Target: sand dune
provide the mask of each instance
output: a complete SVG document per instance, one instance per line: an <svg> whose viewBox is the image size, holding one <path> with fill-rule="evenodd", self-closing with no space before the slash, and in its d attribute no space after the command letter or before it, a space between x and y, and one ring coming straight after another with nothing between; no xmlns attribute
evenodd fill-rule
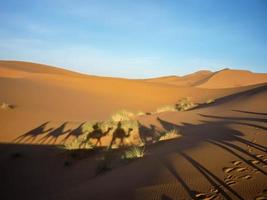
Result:
<svg viewBox="0 0 267 200"><path fill-rule="evenodd" d="M147 79L145 80L148 82L160 83L173 85L180 86L196 86L200 84L210 78L213 74L211 71L203 70L191 74L179 77L180 76L169 76L157 78Z"/></svg>
<svg viewBox="0 0 267 200"><path fill-rule="evenodd" d="M249 71L240 70L236 70L224 69L226 70L219 71L217 72L206 81L198 86L198 87L203 88L223 88L238 87L251 85L261 83L266 83L267 81L267 75L265 74L253 73Z"/></svg>
<svg viewBox="0 0 267 200"><path fill-rule="evenodd" d="M209 99L214 99L248 89L246 88L239 88L214 90L184 86L185 87L159 83L152 83L145 80L133 80L117 78L113 78L84 75L44 65L22 62L0 61L1 74L0 81L1 97L0 101L14 104L17 108L9 112L0 111L0 125L1 133L6 133L0 137L5 141L9 141L17 135L39 125L47 121L65 122L66 121L77 121L100 120L105 119L118 110L125 109L135 111L151 112L164 105L175 104L180 98L187 97L191 97L193 101L199 103L207 101ZM195 74L191 77L199 77L199 74Z"/></svg>
<svg viewBox="0 0 267 200"><path fill-rule="evenodd" d="M206 71L207 70L200 71L184 76L180 77L176 76L161 77L159 78L147 79L148 82L161 83L179 86L192 86L200 88L215 89L229 88L242 87L262 83L267 83L267 74L253 73L249 71L241 70L224 69L216 72Z"/></svg>
<svg viewBox="0 0 267 200"><path fill-rule="evenodd" d="M266 74L258 74L237 70L224 70L214 73L207 71L181 77L174 76L154 79L134 80L86 75L48 66L24 62L0 61L0 101L14 105L14 107L0 110L0 156L1 198L6 199L116 199L159 199L247 199L266 198L267 150L267 109L266 105L267 93ZM146 144L144 157L130 161L121 159L124 148L107 151L100 147L92 151L85 150L67 151L55 145L84 134L81 128L86 121L107 119L113 112L121 109L136 111L152 112L152 114L137 116L139 136ZM168 104L175 104L181 97L190 97L198 106L188 111L153 113L158 107ZM178 130L179 138L152 143L147 140L163 131L169 131ZM110 168L99 174L99 166L103 167L103 158L108 158ZM112 141L112 134L108 134L102 142L103 147ZM205 103L211 99L215 99L213 103Z"/></svg>

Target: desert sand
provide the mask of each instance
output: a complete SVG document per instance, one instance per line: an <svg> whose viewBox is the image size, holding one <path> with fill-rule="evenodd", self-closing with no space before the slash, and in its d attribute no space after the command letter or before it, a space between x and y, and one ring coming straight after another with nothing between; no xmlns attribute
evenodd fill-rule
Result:
<svg viewBox="0 0 267 200"><path fill-rule="evenodd" d="M216 72L201 71L185 76L172 76L137 80L86 75L46 65L15 61L0 61L0 103L4 102L10 106L0 108L0 161L1 199L95 199L157 199L161 200L194 199L267 199L267 125L267 75L240 70L225 69ZM114 129L107 133L101 144L92 150L81 149L75 150L65 150L62 145L84 134L82 127L85 122L108 120L113 113L123 109L135 112L142 111L144 114L133 117L138 123L138 137L144 140L144 155L140 158L125 161L119 157L126 147L106 149L115 133ZM188 97L197 106L185 111L177 111L155 112L160 106L176 104L179 99ZM169 140L148 142L155 134L176 129L180 136ZM112 163L109 169L96 173L100 163L107 154Z"/></svg>

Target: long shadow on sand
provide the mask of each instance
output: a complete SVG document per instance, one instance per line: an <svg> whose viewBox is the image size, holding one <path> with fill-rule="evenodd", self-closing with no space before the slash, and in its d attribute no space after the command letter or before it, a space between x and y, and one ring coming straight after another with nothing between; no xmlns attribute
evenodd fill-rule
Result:
<svg viewBox="0 0 267 200"><path fill-rule="evenodd" d="M216 119L220 121L211 121L201 120L202 124L197 124L197 125L186 123L182 123L182 125L177 125L159 118L157 119L166 130L178 129L182 135L182 139L177 140L173 148L168 149L169 153L175 151L184 158L202 174L213 187L217 189L222 196L226 199L231 199L230 194L236 198L234 199L244 199L237 192L205 167L205 165L198 162L185 153L184 150L198 146L200 143L205 142L209 143L226 151L252 168L260 172L266 176L267 172L252 162L250 160L254 160L260 163L264 164L264 161L246 149L245 146L263 153L267 153L267 148L264 146L248 140L243 137L245 135L241 132L228 127L229 124L240 124L266 130L266 127L261 125L255 125L252 123L257 122L266 123L266 119L259 118L237 117L239 118L201 115L203 117ZM192 199L197 199L194 194L196 194L179 175L170 161L164 157L165 152L160 158L162 162L177 179L187 192ZM249 123L241 122L242 120L251 122Z"/></svg>
<svg viewBox="0 0 267 200"><path fill-rule="evenodd" d="M257 94L263 92L267 90L267 84L265 83L261 84L258 84L257 87L240 92L236 93L226 96L216 99L214 103L206 104L208 103L202 103L195 107L188 110L194 110L196 109L209 107L216 106L223 104L227 102L229 102L233 100L242 96L246 98ZM242 111L243 113L248 112L246 111ZM254 113L249 113L252 114L256 114ZM263 114L265 114L264 112Z"/></svg>
<svg viewBox="0 0 267 200"><path fill-rule="evenodd" d="M248 111L238 110L231 110L233 111L243 113L250 114L261 115L266 116L267 114L267 113L257 112Z"/></svg>
<svg viewBox="0 0 267 200"><path fill-rule="evenodd" d="M70 131L64 138L61 142L61 143L65 143L70 137L73 137L78 138L79 136L84 134L85 133L87 132L83 130L83 125L87 122L84 122L82 123L76 128Z"/></svg>
<svg viewBox="0 0 267 200"><path fill-rule="evenodd" d="M38 140L41 143L48 143L52 142L52 144L55 144L59 136L63 135L71 131L70 129L65 131L66 130L64 130L68 122L64 122L62 125L48 133L48 134Z"/></svg>
<svg viewBox="0 0 267 200"><path fill-rule="evenodd" d="M157 118L162 127L167 131L174 129L180 130L179 133L183 136L180 138L155 144L150 142L150 138L157 138L160 133L153 125L146 127L139 122L139 127L140 135L147 145L147 150L159 158L160 161L177 180L188 194L191 199L199 199L196 195L197 193L188 183L179 172L175 163L166 156L170 153L176 153L192 166L195 170L199 172L203 177L213 188L217 189L219 194L225 199L245 199L236 190L220 178L213 172L209 168L206 164L194 159L192 155L189 155L188 149L195 148L203 143L207 143L221 150L226 152L236 159L241 161L252 169L256 170L266 177L267 173L259 164L252 163L251 160L254 160L261 164L266 164L260 157L248 150L248 148L266 155L267 147L245 137L244 133L229 126L234 124L252 127L266 131L267 129L266 124L267 122L263 115L252 113L248 113L244 110L244 114L250 114L254 117L227 117L198 114L202 117L201 124L180 123L179 125L165 120L161 118ZM55 143L58 137L64 134L67 134L63 140L64 141L72 136L77 137L82 133L82 127L83 123L79 125L76 129L64 131L67 121L59 127L50 132L45 136L40 139L40 141L45 142L51 141ZM16 141L34 140L40 132L43 134L49 131L45 129L47 122L27 133L24 134L16 139ZM104 131L98 132L99 127L94 128L95 133L88 134L88 139L92 138L92 135L96 135L97 143L98 144L102 142L98 140L98 135L102 136ZM172 199L167 196L169 194L165 194L160 197L163 199ZM121 128L118 123L117 129ZM122 135L126 135L125 130Z"/></svg>
<svg viewBox="0 0 267 200"><path fill-rule="evenodd" d="M64 143L71 138L75 137L76 138L85 133L85 131L83 131L83 126L86 122L81 123L77 128L65 130L68 123L69 122L65 122L58 127L55 128L55 127L47 129L47 124L48 126L49 122L45 122L39 126L21 135L13 140L14 142L19 143L31 143L35 142L37 138L39 143L55 144L60 136L66 135L62 140L60 143ZM45 135L42 137L40 136Z"/></svg>
<svg viewBox="0 0 267 200"><path fill-rule="evenodd" d="M112 129L110 126L105 132L100 128L98 123L95 123L92 128L93 128L93 130L87 134L85 140L81 142L80 147L81 148L87 144L89 143L92 144L91 140L96 140L96 144L95 142L94 146L99 146L97 145L101 146L102 144L101 139L107 135Z"/></svg>
<svg viewBox="0 0 267 200"><path fill-rule="evenodd" d="M35 140L38 136L46 133L53 130L53 128L48 128L50 129L45 130L47 125L50 123L48 122L46 122L37 127L29 131L13 140L13 141L18 143L25 142L34 142Z"/></svg>

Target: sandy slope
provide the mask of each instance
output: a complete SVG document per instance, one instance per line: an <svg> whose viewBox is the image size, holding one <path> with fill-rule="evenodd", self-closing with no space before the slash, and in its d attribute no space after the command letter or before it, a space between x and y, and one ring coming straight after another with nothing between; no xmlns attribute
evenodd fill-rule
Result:
<svg viewBox="0 0 267 200"><path fill-rule="evenodd" d="M117 199L173 199L253 199L266 195L267 181L266 177L267 173L267 109L266 105L267 93L267 85L263 84L227 89L212 89L174 85L143 80L133 80L97 77L75 74L58 69L49 69L45 72L38 70L28 70L27 63L11 63L12 67L1 67L0 89L2 101L7 101L16 105L15 109L7 110L0 110L0 158L1 198L6 199ZM59 128L54 137L70 128L75 130L79 134L79 125L86 120L97 119L104 119L117 109L125 108L149 111L163 104L174 103L179 97L190 96L197 102L203 102L210 98L217 98L213 104L202 104L198 108L184 112L169 112L138 117L140 124L140 136L145 138L156 133L160 130L167 130L178 129L181 137L173 140L147 145L144 158L129 162L116 161L110 171L97 175L96 170L105 152L67 152L54 146L39 144L36 139L34 144L6 143L34 128L40 127L30 134L37 135L41 132L50 128ZM16 64L25 66L17 68ZM37 65L31 64L34 69ZM47 132L40 136L45 136Z"/></svg>
<svg viewBox="0 0 267 200"><path fill-rule="evenodd" d="M144 80L132 80L116 78L99 77L84 75L49 66L23 62L13 62L1 61L0 64L0 101L10 103L17 107L11 110L0 110L0 141L11 141L18 136L48 121L54 126L58 126L62 123L67 122L70 127L76 126L80 121L97 120L105 119L118 110L125 109L136 111L152 112L162 105L171 104L175 104L181 97L191 97L193 101L199 103L203 102L247 89L248 88L239 88L214 90L183 86L185 87L159 83L151 83ZM195 80L196 74L187 77L188 81L190 77Z"/></svg>
<svg viewBox="0 0 267 200"><path fill-rule="evenodd" d="M200 88L214 89L227 88L231 88L247 86L262 83L267 83L267 74L253 73L249 71L241 70L224 69L216 72L207 71L203 70L204 71L199 71L182 77L174 76L163 77L157 78L149 79L145 80L149 82L167 84L179 86L192 86Z"/></svg>
<svg viewBox="0 0 267 200"><path fill-rule="evenodd" d="M166 141L153 145L147 146L145 157L139 160L114 166L112 170L97 176L95 170L99 161L99 154L86 154L80 158L78 152L76 157L52 146L5 144L0 145L1 176L3 192L2 196L6 199L15 199L23 196L27 199L150 199L203 199L207 198L220 199L254 199L259 196L263 196L267 185L266 172L267 111L262 99L267 97L266 85L236 95L223 98L213 105L204 106L198 109L184 112L169 112L158 115L144 116L139 119L143 126L148 127L152 124L159 128L169 130L173 128L179 129L182 137L171 141ZM70 166L64 166L65 161L71 162ZM246 101L257 103L247 106ZM21 157L14 157L16 152L20 153Z"/></svg>
<svg viewBox="0 0 267 200"><path fill-rule="evenodd" d="M174 85L179 86L196 86L204 82L210 78L213 74L211 71L203 70L191 74L180 77L176 76L169 76L156 78L146 79L147 82L151 82L158 83Z"/></svg>
<svg viewBox="0 0 267 200"><path fill-rule="evenodd" d="M267 75L265 74L253 73L249 71L241 70L232 70L226 69L217 72L207 80L198 86L198 87L203 88L224 88L237 87L250 85L267 82Z"/></svg>

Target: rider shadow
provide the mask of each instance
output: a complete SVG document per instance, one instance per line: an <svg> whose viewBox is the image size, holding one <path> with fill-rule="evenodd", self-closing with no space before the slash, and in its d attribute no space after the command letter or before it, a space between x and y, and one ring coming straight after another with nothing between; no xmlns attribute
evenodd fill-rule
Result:
<svg viewBox="0 0 267 200"><path fill-rule="evenodd" d="M108 131L103 132L101 128L99 127L98 123L95 123L93 126L93 131L89 132L86 137L84 141L81 142L80 147L81 148L87 144L91 144L90 140L94 139L96 140L96 144L95 142L94 146L102 146L101 138L106 136L112 129L110 126L107 130Z"/></svg>
<svg viewBox="0 0 267 200"><path fill-rule="evenodd" d="M113 133L111 141L109 147L109 149L112 148L112 145L117 142L115 141L118 139L120 140L119 147L125 145L124 140L130 137L130 135L133 130L132 128L128 128L127 134L126 132L122 127L122 126L121 122L118 122L117 126Z"/></svg>
<svg viewBox="0 0 267 200"><path fill-rule="evenodd" d="M14 138L14 142L20 143L21 142L26 142L30 140L32 140L29 142L34 142L35 140L38 136L53 130L53 128L50 128L46 130L45 129L49 122L46 122L37 127L20 136L15 139Z"/></svg>
<svg viewBox="0 0 267 200"><path fill-rule="evenodd" d="M59 136L63 135L69 132L70 130L71 132L71 129L64 131L65 128L68 122L64 122L62 125L50 132L39 140L40 143L50 143L55 144Z"/></svg>

